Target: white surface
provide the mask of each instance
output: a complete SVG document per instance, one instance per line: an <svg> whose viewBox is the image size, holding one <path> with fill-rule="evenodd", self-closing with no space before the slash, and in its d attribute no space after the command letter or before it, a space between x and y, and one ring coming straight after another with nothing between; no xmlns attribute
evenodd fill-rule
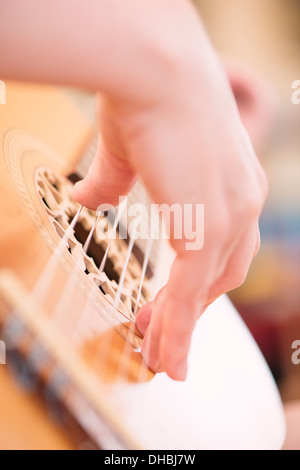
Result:
<svg viewBox="0 0 300 470"><path fill-rule="evenodd" d="M213 304L199 321L193 339L188 377L185 383L174 382L164 374L157 375L150 383L137 385L123 385L114 391L113 398L125 427L137 437L141 447L150 449L281 449L285 435L285 425L282 405L275 383L259 350L247 329L229 300L224 296Z"/></svg>

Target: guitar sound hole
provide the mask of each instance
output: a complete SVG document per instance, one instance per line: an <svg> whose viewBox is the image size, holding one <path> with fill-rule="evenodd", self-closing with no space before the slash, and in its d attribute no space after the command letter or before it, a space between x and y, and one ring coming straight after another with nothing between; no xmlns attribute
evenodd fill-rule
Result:
<svg viewBox="0 0 300 470"><path fill-rule="evenodd" d="M48 204L45 198L42 198L42 199L44 203L48 209L51 209Z"/></svg>
<svg viewBox="0 0 300 470"><path fill-rule="evenodd" d="M93 237L90 243L89 248L86 254L95 261L95 265L99 267L103 258L105 254L105 251L102 245L97 243ZM79 221L75 228L75 234L74 232L75 237L80 244L83 246L89 234L89 233L83 226ZM115 281L119 283L120 276L118 274L115 270L112 262L108 256L105 267L105 272L109 279Z"/></svg>
<svg viewBox="0 0 300 470"><path fill-rule="evenodd" d="M112 240L105 263L104 272L100 272L99 268L107 250L109 242L109 232L114 224L114 218L112 214L101 214L96 230L91 238L87 253L83 249L95 222L96 214L83 207L73 232L67 240L69 254L74 257L82 268L82 272L99 287L99 294L106 296L108 301L114 302L117 294L121 276L126 260L128 249L128 240L118 237ZM50 169L42 167L36 171L36 186L46 213L59 238L64 237L78 210L78 205L72 200L71 196L73 185L71 181ZM137 300L139 308L149 302L152 298L149 281L153 275L153 271L149 263L141 293L138 295L142 272L144 257L143 251L135 243L126 271L119 308L129 318L133 318L132 314L136 311Z"/></svg>

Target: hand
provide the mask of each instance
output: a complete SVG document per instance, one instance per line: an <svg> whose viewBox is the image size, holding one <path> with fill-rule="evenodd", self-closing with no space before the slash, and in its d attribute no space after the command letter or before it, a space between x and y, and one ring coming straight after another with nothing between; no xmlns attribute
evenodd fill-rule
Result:
<svg viewBox="0 0 300 470"><path fill-rule="evenodd" d="M151 107L141 105L140 109L121 106L105 97L99 101L99 120L102 140L87 178L75 187L73 197L88 207L96 209L100 203L117 204L119 196L127 193L133 185L137 175L141 175L149 192L156 203L205 204L205 243L202 251L188 252L185 248L186 240L170 240L177 254L172 270L169 282L152 304L143 308L137 316L137 326L145 336L142 351L146 361L153 370L165 371L175 380L184 380L187 372L187 359L192 333L197 320L211 302L222 294L241 285L244 281L253 256L257 253L259 245L258 219L267 193L266 178L242 126L225 77L213 53L208 64L202 64L198 74L183 73L182 79L172 87L166 83L165 96Z"/></svg>
<svg viewBox="0 0 300 470"><path fill-rule="evenodd" d="M128 192L140 174L155 204L205 204L205 241L203 249L191 252L186 249L186 239L170 239L177 254L168 283L152 305L142 310L137 317L137 325L145 334L142 350L145 359L152 369L165 371L175 380L184 380L187 372L187 359L193 329L198 318L212 300L242 283L259 245L258 221L267 193L266 178L242 124L227 77L208 40L200 20L190 2L183 0L97 0L71 0L44 2L29 0L25 2L11 0L4 5L0 17L0 43L2 50L0 73L1 77L82 87L101 91L103 95L99 105L99 123L102 140L88 176L74 190L74 199L95 210L101 203L118 203L118 196Z"/></svg>
<svg viewBox="0 0 300 470"><path fill-rule="evenodd" d="M154 202L158 204L205 204L205 246L199 251L188 251L185 246L188 240L171 238L171 243L177 254L168 283L152 304L141 309L137 317L137 326L145 336L142 347L142 352L146 361L153 370L166 372L174 380L184 380L187 373L187 360L193 330L197 320L211 302L224 293L241 285L244 281L253 257L259 249L258 221L267 193L266 178L241 121L227 77L206 36L201 24L186 2L177 1L178 19L173 9L166 18L161 14L159 27L154 33L146 15L139 19L139 29L147 38L147 47L139 61L125 65L126 81L117 91L108 91L99 98L98 114L101 139L96 157L85 180L74 187L73 198L93 210L103 203L117 204L120 195L124 195L132 188L138 175L142 178ZM163 36L165 42L159 42L158 38L164 31L163 24L169 33Z"/></svg>

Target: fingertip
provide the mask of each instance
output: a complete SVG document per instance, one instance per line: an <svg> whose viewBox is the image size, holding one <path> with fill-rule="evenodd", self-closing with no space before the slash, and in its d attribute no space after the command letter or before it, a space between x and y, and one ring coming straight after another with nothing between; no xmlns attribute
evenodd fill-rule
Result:
<svg viewBox="0 0 300 470"><path fill-rule="evenodd" d="M188 369L188 365L187 356L184 354L179 356L175 354L177 351L173 349L173 355L171 348L167 355L166 354L162 355L161 359L163 367L163 369L167 374L170 378L176 381L185 381L187 377Z"/></svg>
<svg viewBox="0 0 300 470"><path fill-rule="evenodd" d="M72 191L71 196L74 201L86 207L91 210L97 210L99 203L99 199L97 196L97 190L93 191L92 185L85 180L87 179L83 179L75 184Z"/></svg>
<svg viewBox="0 0 300 470"><path fill-rule="evenodd" d="M84 190L84 182L82 181L80 181L76 183L73 188L72 191L71 195L73 200L77 202L81 203L82 193Z"/></svg>
<svg viewBox="0 0 300 470"><path fill-rule="evenodd" d="M187 379L188 369L188 364L187 360L183 360L182 362L176 362L170 363L165 367L161 367L160 364L157 371L160 372L165 372L171 379L179 382L183 382Z"/></svg>
<svg viewBox="0 0 300 470"><path fill-rule="evenodd" d="M71 195L72 199L76 202L94 211L107 210L102 208L110 206L113 207L119 206L120 202L119 196L112 195L112 192L107 191L103 184L102 186L100 181L95 181L89 174L86 178L76 183L73 188Z"/></svg>
<svg viewBox="0 0 300 470"><path fill-rule="evenodd" d="M185 381L187 377L188 367L187 361L180 362L182 363L177 364L174 370L167 371L168 374L173 380L180 381L184 382Z"/></svg>

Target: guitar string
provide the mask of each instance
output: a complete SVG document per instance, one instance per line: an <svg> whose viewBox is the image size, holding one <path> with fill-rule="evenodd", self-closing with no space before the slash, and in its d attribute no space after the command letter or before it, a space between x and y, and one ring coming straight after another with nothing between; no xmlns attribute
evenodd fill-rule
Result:
<svg viewBox="0 0 300 470"><path fill-rule="evenodd" d="M65 309L65 306L70 299L72 294L72 288L74 285L76 274L77 269L74 270L70 277L69 276L69 281L65 291L62 296L54 316L57 321ZM109 250L111 243L115 236L116 232L123 210L124 206L120 208L120 209L116 218L111 236L108 245L106 252L102 261L102 269L104 268L108 255ZM90 232L88 236L83 249L85 253L87 252L99 220L101 214L98 212L96 219ZM123 273L122 273L120 285L115 299L115 307L118 306L126 272L126 268ZM129 247L128 256L126 257L129 258L133 247ZM125 263L127 268L128 263L128 259L127 259ZM88 304L86 307L88 308Z"/></svg>
<svg viewBox="0 0 300 470"><path fill-rule="evenodd" d="M154 297L151 303L153 309L154 305L154 301L158 293L162 287L163 274L166 246L161 239L160 248L160 252L158 261L158 265L156 269L156 273L155 286L153 290ZM148 328L147 335L147 342L145 347L144 345L144 356L150 357L151 338L152 336L151 329ZM140 371L139 377L138 378L138 382L144 382L147 377L147 368L143 367Z"/></svg>
<svg viewBox="0 0 300 470"><path fill-rule="evenodd" d="M158 265L156 268L154 283L152 305L152 309L154 300L162 286L161 285L163 276L163 272L166 248L165 244L162 239L159 247ZM137 383L143 383L147 381L148 375L148 366L144 361L144 366L141 365L137 380ZM146 268L143 266L143 274L145 275L147 267L150 260L151 251L153 244L153 240L148 238L145 253L145 260L147 257ZM149 358L150 355L151 335L151 329L149 329L147 334L148 336L146 347L144 347L144 355ZM141 282L140 289L143 287Z"/></svg>
<svg viewBox="0 0 300 470"><path fill-rule="evenodd" d="M42 304L44 300L46 300L47 295L55 277L56 270L63 254L63 252L69 238L72 234L76 226L83 207L81 206L75 216L49 261L44 270L31 295ZM51 319L59 325L67 316L66 307L70 302L78 279L81 273L80 266L79 268L76 262L70 275L59 300ZM92 228L83 247L83 251L87 253L89 247L100 218L101 213L98 212ZM89 308L89 301L84 309L85 313ZM117 218L115 226L117 227L121 212L118 218ZM106 261L108 253L107 249L104 261Z"/></svg>
<svg viewBox="0 0 300 470"><path fill-rule="evenodd" d="M137 225L135 226L131 235L126 258L120 278L118 289L114 302L114 307L117 308L120 301L124 284L126 274L135 241ZM124 376L123 369L126 369L126 364L128 364L132 350L132 346L126 340L123 344L123 348L116 375L116 379ZM139 288L138 295L136 301L136 311L138 306L146 271L149 264L152 243L151 239L147 241L147 242ZM102 338L95 356L94 363L98 364L101 357L102 368L103 367L105 371L106 363L103 356L103 350L109 352L111 344L112 338L109 334L105 335L107 345L104 349L103 344L103 338ZM109 248L116 233L116 230L120 221L124 206L120 208L115 220L113 230L109 241L105 259L107 259ZM134 333L135 326L135 322L131 321L128 333L129 335ZM89 299L87 299L87 304L81 316L81 320L84 317L89 303ZM89 236L88 239L91 240L92 236ZM106 265L102 262L102 266ZM129 371L128 366L126 371ZM80 324L82 320L78 322Z"/></svg>
<svg viewBox="0 0 300 470"><path fill-rule="evenodd" d="M33 298L41 305L51 290L51 286L55 277L56 270L61 260L60 258L63 256L63 252L67 245L67 241L74 231L83 207L81 206L75 216L60 242L51 257L43 271L38 282L32 292L28 296L27 302L30 302ZM32 347L34 350L34 345L37 344L39 337L48 326L50 323L55 325L57 327L57 321L58 313L62 314L66 313L65 308L71 304L72 295L77 281L81 273L80 268L76 262L67 283L67 284L64 288L59 303L61 304L57 307L56 320L52 314L45 323L43 330L39 334L35 335L35 340ZM89 308L90 300L92 297L92 288L90 290L84 311L88 312ZM95 223L92 228L92 232L95 231L97 224ZM88 249L88 243L86 243L86 249ZM87 237L91 240L92 236ZM69 330L69 324L66 324ZM49 380L51 381L51 376L49 376ZM110 323L106 321L105 324Z"/></svg>
<svg viewBox="0 0 300 470"><path fill-rule="evenodd" d="M84 245L83 248L84 253L87 254L89 248L96 229L98 225L101 214L101 211L98 211L92 228L90 232Z"/></svg>
<svg viewBox="0 0 300 470"><path fill-rule="evenodd" d="M60 259L63 253L64 248L65 244L69 237L72 233L76 225L83 207L81 206L60 243L56 249L54 255L50 261L43 274L40 278L33 292L34 296L40 299L46 298L47 284L49 285L49 290L55 276L55 272ZM113 233L110 239L104 256L99 270L103 273L105 266L113 237L115 236L116 230L125 208L125 204L121 204L119 208L118 212L113 229ZM92 289L90 289L87 301L84 309L83 310L87 313L89 309L92 296ZM92 239L93 234L91 232L88 238L83 249L87 251L87 247ZM73 277L78 268L76 264L75 267L72 278ZM91 231L94 232L94 228L96 228L97 222ZM81 317L82 320L82 314Z"/></svg>
<svg viewBox="0 0 300 470"><path fill-rule="evenodd" d="M69 330L69 334L72 342L76 341L76 336L78 332L84 325L84 320L90 308L91 301L92 297L92 289L90 289L85 305L82 311L77 314L73 324L73 329L71 323L71 329ZM98 225L101 215L101 211L96 212L96 218L89 234L83 247L84 254L87 254L94 234Z"/></svg>
<svg viewBox="0 0 300 470"><path fill-rule="evenodd" d="M126 205L124 200L119 206L116 218L115 219L111 235L108 242L107 248L99 268L100 273L104 272L105 267L109 252L112 242L116 235L117 229L123 215L125 208Z"/></svg>
<svg viewBox="0 0 300 470"><path fill-rule="evenodd" d="M66 306L69 305L75 290L77 281L81 280L80 279L81 270L76 261L70 276L69 277L66 285L52 316L55 323L59 326L61 326L61 330L64 331L69 327L72 318L68 318L68 315L66 311ZM88 250L99 221L102 212L97 212L97 214L92 228L89 233L83 248L84 253L86 254Z"/></svg>
<svg viewBox="0 0 300 470"><path fill-rule="evenodd" d="M103 272L105 267L112 241L115 237L116 231L125 208L125 204L122 204L119 208L117 216L114 223L112 234L109 241L105 254L101 263L99 270ZM135 313L136 315L137 311L141 294L146 271L148 266L150 257L152 242L152 240L150 244L148 240L143 266L140 282L138 294L136 301ZM131 254L134 244L134 238L133 236L130 242L128 251L127 256L121 277L117 294L114 302L114 306L117 307L121 296L127 268ZM97 217L91 232L89 235L84 247L85 251L87 251L86 249L89 245L93 235L96 226L99 219L99 213ZM130 326L129 333L133 332L135 324L133 321ZM88 297L86 308L85 306L84 311L88 310L89 304L89 299ZM109 349L107 347L107 352ZM159 279L159 276L156 278ZM103 353L103 347L102 350Z"/></svg>
<svg viewBox="0 0 300 470"><path fill-rule="evenodd" d="M46 277L48 281L52 281L52 275L54 275L54 265L58 266L60 255L62 255L63 250L66 246L66 242L76 226L82 208L81 206L65 234L59 245L59 249L55 250L55 256L52 257L51 262L49 262L41 277L44 278L40 281L40 286ZM73 289L74 289L74 283L77 277L77 273L79 273L79 268L76 262L74 268L68 281L67 288L65 288L62 295L60 299L60 304L57 308L56 315L54 315L54 321L58 315L57 312L61 308L60 315L64 309L63 307L69 299ZM95 222L84 246L84 251L87 252L95 230L100 217L99 213L96 218ZM56 376L55 373L55 367L49 376L50 381L54 380ZM39 286L36 286L35 291L36 292ZM43 293L46 294L44 287ZM110 350L107 346L107 352Z"/></svg>
<svg viewBox="0 0 300 470"><path fill-rule="evenodd" d="M120 353L120 358L115 376L115 385L126 377L129 378L130 368L128 366L133 349L129 341L124 341L122 350ZM126 274L136 239L137 226L136 224L129 234L130 239L126 258L121 275L118 290L114 302L114 307L117 308L120 301L124 284ZM149 265L151 252L153 243L152 239L147 239L140 281L134 314L136 314L138 309L139 303L147 269ZM101 358L102 362L102 365L105 369L105 361L103 361L103 350L108 354L110 344L109 337L106 341L108 347L103 347L103 343L99 344L98 350L95 356L94 364L97 366ZM138 378L137 382L144 382L148 376L148 368L143 361L138 374ZM122 214L123 208L122 208L116 219L112 235L109 241L109 246L110 246L120 220ZM135 322L131 321L128 331L128 335L134 334L135 328ZM109 247L106 253L107 256Z"/></svg>
<svg viewBox="0 0 300 470"><path fill-rule="evenodd" d="M107 364L109 365L109 352L112 350L111 347L113 339L113 335L112 331L110 331L102 337L95 355L94 356L93 366L95 366L99 371L99 365L103 370L103 374L105 377L109 368L106 368ZM113 384L117 384L122 379L130 374L130 369L128 366L132 352L132 347L128 341L124 341L122 351L120 351L120 357L116 371ZM121 298L123 287L128 266L134 245L136 236L136 231L137 227L136 225L131 235L126 258L120 278L118 289L114 302L114 307L117 308ZM147 245L144 260L136 306L138 306L146 271L149 264L152 243L151 239L147 241ZM107 259L108 252L120 221L124 206L120 208L115 220L113 229L106 252L105 260ZM140 368L138 377L142 382L148 376L148 370L145 365ZM128 332L129 335L134 334L135 326L135 322L131 320ZM85 316L86 309L88 308L88 298L86 307L82 313L81 318ZM105 267L105 261L101 263Z"/></svg>
<svg viewBox="0 0 300 470"><path fill-rule="evenodd" d="M120 302L125 279L125 277L130 259L136 239L137 226L135 225L130 236L130 233L129 236L130 238L125 261L122 272L120 277L119 284L116 296L114 302L114 307L118 308ZM128 341L124 341L123 344L122 351L120 351L120 358L117 366L115 378L115 384L122 380L123 376L127 377L129 373L129 369L128 364L132 350L132 348ZM130 324L128 331L128 335L133 334L135 327L135 323L133 320Z"/></svg>
<svg viewBox="0 0 300 470"><path fill-rule="evenodd" d="M50 259L43 270L43 271L32 292L32 296L42 304L42 301L46 299L49 289L54 280L57 267L61 261L62 256L68 240L74 229L77 224L80 214L84 206L80 206L76 214L71 223L67 229L53 253Z"/></svg>
<svg viewBox="0 0 300 470"><path fill-rule="evenodd" d="M18 310L24 308L24 304L31 305L39 304L39 306L43 306L51 289L55 276L57 268L61 260L61 256L62 256L67 244L67 241L76 225L83 207L84 206L80 206L76 214L61 240L58 244L51 257L47 263L34 287L24 300L23 305L15 308L12 312L12 318L18 314ZM32 344L33 349L38 342L39 336L43 333L42 331L38 334L36 334ZM46 330L49 324L53 322L52 317L49 315L43 329Z"/></svg>
<svg viewBox="0 0 300 470"><path fill-rule="evenodd" d="M115 325L111 323L111 328L105 331L101 338L93 360L91 365L93 369L96 369L101 376L101 368L102 370L102 377L105 377L109 368L109 354L112 350L113 334L114 329ZM105 267L111 245L116 235L117 229L124 211L126 204L122 202L118 209L117 214L115 218L113 228L109 238L107 248L98 271L103 272ZM86 317L88 312L90 308L91 300L93 295L90 289L85 306L83 310L79 315L79 320L75 329L73 333L73 339L81 325L84 325L86 322Z"/></svg>
<svg viewBox="0 0 300 470"><path fill-rule="evenodd" d="M114 299L113 306L118 309L121 299L121 297L124 285L125 278L130 259L133 249L135 243L136 231L136 227L135 227L131 236L130 235L130 239L127 251L126 258L124 264L119 281L118 287L115 298Z"/></svg>
<svg viewBox="0 0 300 470"><path fill-rule="evenodd" d="M42 304L46 299L55 278L56 271L60 263L69 238L77 224L80 215L83 208L84 207L80 206L74 218L56 248L53 254L41 274L40 277L31 293L29 295L30 297L34 297ZM100 267L100 271L104 271L105 265L107 260L108 254L112 240L110 241ZM70 278L75 277L75 273L79 272L78 264L75 264L74 270L71 274ZM90 240L87 240L84 247L87 251L87 247L92 239L93 234L89 233ZM144 262L142 277L144 279L147 266L148 264ZM119 211L117 223L116 224L116 229L121 217L121 211ZM139 289L139 297L142 287L143 279L141 279L141 283ZM134 327L134 322L132 322L130 328L130 329ZM92 230L94 231L97 225L96 222ZM138 304L139 298L137 300L136 306ZM107 348L107 352L109 352L109 348ZM124 343L129 346L127 342ZM66 294L65 299L68 297ZM147 257L149 262L148 254Z"/></svg>
<svg viewBox="0 0 300 470"><path fill-rule="evenodd" d="M167 241L162 238L160 241L159 247L158 266L156 267L155 280L155 284L153 289L153 293L154 297L155 298L160 290L161 290L163 282L164 282L164 273L166 258L166 242ZM159 214L158 223L159 227L163 226L162 214Z"/></svg>
<svg viewBox="0 0 300 470"><path fill-rule="evenodd" d="M60 242L43 272L32 293L35 296L41 301L47 297L47 286L51 286L52 283L55 276L56 269L59 263L68 239L74 230L78 221L83 206L81 206L75 216ZM80 275L78 266L76 264L69 278L67 285L63 292L59 303L56 308L54 316L54 321L59 319L65 311L65 305L69 303L74 288L76 277ZM135 236L131 236L125 263L121 276L116 297L113 305L117 308L119 304L125 279L126 272L135 241ZM114 224L112 236L110 238L107 249L100 267L104 269L112 241L115 235L116 230L121 218L125 204L119 211ZM146 270L148 266L150 255L146 254L144 261L142 276L140 283L138 296L136 305L138 306L139 299L145 275ZM95 222L84 246L84 251L87 251L101 214L97 214ZM133 332L135 323L133 321L130 326L129 332ZM88 298L86 306L83 311L87 311L90 298ZM125 344L132 348L126 341Z"/></svg>
<svg viewBox="0 0 300 470"><path fill-rule="evenodd" d="M145 252L144 260L142 270L141 278L136 301L136 305L134 311L134 316L136 316L139 306L139 304L142 292L142 288L144 283L146 272L149 265L150 257L153 243L152 239L147 239L147 242Z"/></svg>
<svg viewBox="0 0 300 470"><path fill-rule="evenodd" d="M101 263L102 270L99 269L100 273L104 272L104 268L108 257L110 247L112 242L115 237L118 225L124 209L124 205L123 204L119 206L117 214L115 219L113 228L109 239L107 248ZM93 293L91 288L89 292L88 296L86 300L86 304L81 313L79 313L79 317L78 321L79 327L85 324L85 318L93 302L92 301ZM75 328L73 332L73 337L77 335L77 328ZM90 241L92 237L93 236L90 237ZM112 324L111 321L110 324Z"/></svg>
<svg viewBox="0 0 300 470"><path fill-rule="evenodd" d="M51 291L51 287L55 278L56 273L65 249L68 245L68 240L77 224L78 220L84 206L80 206L71 223L67 229L64 235L57 246L50 259L46 265L40 277L31 293L29 293L27 300L29 303L33 300L41 306L43 306L47 299L47 297ZM44 329L47 328L49 323L54 323L53 315L50 315L46 321ZM79 265L75 264L69 279L73 277L73 273L77 271ZM38 336L37 334L35 340L38 340ZM70 289L70 286L67 288Z"/></svg>
<svg viewBox="0 0 300 470"><path fill-rule="evenodd" d="M154 296L151 303L152 304L151 308L153 308L155 299L158 293L162 287L163 273L166 254L166 245L162 238L160 241L159 247L158 266L156 267L155 280L155 286L153 290L153 294ZM140 372L136 383L143 383L147 380L148 374L148 367L145 362L145 366L140 368ZM147 342L145 347L144 345L144 356L150 357L151 338L152 336L151 329L148 328L147 335ZM160 223L161 214L157 217L159 217L158 224ZM153 241L151 239L151 247Z"/></svg>
<svg viewBox="0 0 300 470"><path fill-rule="evenodd" d="M130 360L132 355L133 349L128 341L124 341L122 350L116 374L116 383L125 379L130 380ZM151 250L152 244L152 240L148 238L146 247L144 260L142 272L140 281L139 292L135 309L136 312L138 309L139 297L141 293L146 271L149 264ZM145 381L148 375L148 369L142 359L141 365L139 369L136 382L140 383ZM135 322L132 322L129 327L128 334L133 335L136 327Z"/></svg>
<svg viewBox="0 0 300 470"><path fill-rule="evenodd" d="M55 319L58 320L65 312L65 306L69 304L71 299L75 281L76 283L77 272L76 267L69 279L69 280L65 290L61 298L56 312ZM115 300L115 308L117 308L119 303L123 288L126 272L136 237L132 236L128 249L126 259L120 279L119 285ZM109 351L111 346L112 336L106 333L105 338L108 338L108 342L106 339L106 348L103 348L103 338L101 338L101 343L96 354L97 359L99 359L101 351L102 366L105 371L106 362L104 361L103 352L104 350ZM73 339L79 327L82 324L90 306L91 296L91 290L86 300L86 304L78 321L78 317L73 323L78 325L73 332ZM106 260L108 254L109 248L116 233L116 230L120 220L124 206L120 208L120 209L115 221L112 233L109 242L108 250L106 250ZM100 215L98 214L95 222L85 244L85 251L87 251L98 222ZM133 333L135 323L132 321L128 334ZM64 325L70 330L70 317L68 320ZM142 289L143 277L142 275L140 291ZM147 269L147 263L144 263L144 269ZM106 265L102 262L102 266ZM116 376L119 376L118 371ZM59 313L57 316L57 310ZM64 314L65 319L67 318Z"/></svg>
<svg viewBox="0 0 300 470"><path fill-rule="evenodd" d="M130 380L130 369L129 365L133 350L133 349L129 342L124 341L116 374L116 383L125 379ZM144 252L144 257L139 285L134 312L134 316L136 316L139 307L139 303L147 269L149 265L152 246L153 242L151 238L147 238L146 245ZM119 295L122 290L126 271L136 238L137 232L137 224L135 224L130 234L129 232L130 239L126 262L124 266L120 284L119 285ZM141 365L139 369L137 379L138 377L137 383L145 381L148 375L148 369L142 359ZM135 322L132 322L129 327L128 333L129 335L134 334L136 326ZM150 233L149 228L149 216L148 219L147 233Z"/></svg>
<svg viewBox="0 0 300 470"><path fill-rule="evenodd" d="M109 352L110 354L113 338L113 330L107 332L101 340L94 356L92 366L98 369L100 368L103 370L102 375L106 376L109 363ZM106 263L112 243L116 235L118 226L119 226L122 217L126 206L125 201L119 205L117 214L114 223L112 231L108 243L107 248L99 268L100 273L104 271ZM115 299L114 303L118 303ZM118 298L118 293L116 295ZM124 267L123 270L124 273Z"/></svg>

